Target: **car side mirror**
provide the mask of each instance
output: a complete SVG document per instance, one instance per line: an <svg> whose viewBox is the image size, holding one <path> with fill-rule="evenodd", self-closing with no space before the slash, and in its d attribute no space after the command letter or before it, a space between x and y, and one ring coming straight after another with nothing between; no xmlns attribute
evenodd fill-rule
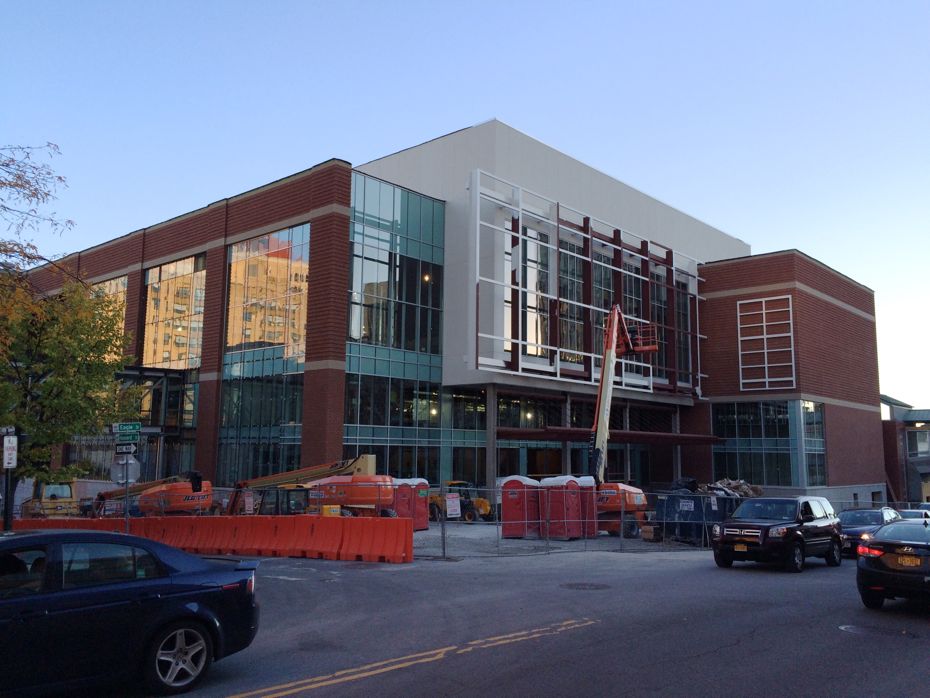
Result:
<svg viewBox="0 0 930 698"><path fill-rule="evenodd" d="M815 518L813 514L802 514L801 519L803 523L811 522L815 520Z"/></svg>

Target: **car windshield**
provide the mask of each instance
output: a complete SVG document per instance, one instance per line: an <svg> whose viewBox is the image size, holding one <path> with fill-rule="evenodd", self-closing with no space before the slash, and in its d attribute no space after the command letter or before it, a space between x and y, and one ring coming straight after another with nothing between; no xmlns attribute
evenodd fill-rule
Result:
<svg viewBox="0 0 930 698"><path fill-rule="evenodd" d="M874 539L885 541L896 541L922 544L926 544L930 543L930 525L924 522L911 521L909 522L897 522L889 524L879 529L874 535Z"/></svg>
<svg viewBox="0 0 930 698"><path fill-rule="evenodd" d="M856 526L879 525L883 522L881 512L875 511L845 511L840 513L839 518L842 525L847 526Z"/></svg>
<svg viewBox="0 0 930 698"><path fill-rule="evenodd" d="M732 518L751 519L794 520L797 514L797 503L792 500L779 500L754 499L743 502L735 511Z"/></svg>

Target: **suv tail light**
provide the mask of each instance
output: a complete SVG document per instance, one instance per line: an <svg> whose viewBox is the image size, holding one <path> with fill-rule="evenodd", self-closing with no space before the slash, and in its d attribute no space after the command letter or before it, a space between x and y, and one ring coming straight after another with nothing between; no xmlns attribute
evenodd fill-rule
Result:
<svg viewBox="0 0 930 698"><path fill-rule="evenodd" d="M875 547L865 542L859 544L857 548L857 555L864 557L877 558L882 556L884 552L881 548Z"/></svg>

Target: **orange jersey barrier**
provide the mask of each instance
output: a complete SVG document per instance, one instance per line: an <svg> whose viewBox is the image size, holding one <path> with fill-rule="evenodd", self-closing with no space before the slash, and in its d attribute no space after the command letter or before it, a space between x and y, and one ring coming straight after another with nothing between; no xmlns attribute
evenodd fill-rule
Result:
<svg viewBox="0 0 930 698"><path fill-rule="evenodd" d="M413 561L413 520L409 518L367 517L324 517L313 515L291 516L217 516L211 517L181 516L136 518L130 520L130 531L134 534L199 554L223 554L303 557L317 559L403 563ZM46 519L14 520L14 530L65 528L121 532L125 529L122 519Z"/></svg>

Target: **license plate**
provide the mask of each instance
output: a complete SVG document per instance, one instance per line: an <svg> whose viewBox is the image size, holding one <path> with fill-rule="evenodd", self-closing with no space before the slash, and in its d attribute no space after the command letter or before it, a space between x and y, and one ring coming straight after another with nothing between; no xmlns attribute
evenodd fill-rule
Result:
<svg viewBox="0 0 930 698"><path fill-rule="evenodd" d="M912 556L898 556L898 560L899 564L903 567L919 567L921 564L921 558Z"/></svg>
<svg viewBox="0 0 930 698"><path fill-rule="evenodd" d="M735 544L734 547L734 551L737 552L746 552L747 550L747 546L743 544Z"/></svg>
<svg viewBox="0 0 930 698"><path fill-rule="evenodd" d="M847 541L843 543L843 547L846 548L851 548L853 544L852 543L851 541Z"/></svg>

